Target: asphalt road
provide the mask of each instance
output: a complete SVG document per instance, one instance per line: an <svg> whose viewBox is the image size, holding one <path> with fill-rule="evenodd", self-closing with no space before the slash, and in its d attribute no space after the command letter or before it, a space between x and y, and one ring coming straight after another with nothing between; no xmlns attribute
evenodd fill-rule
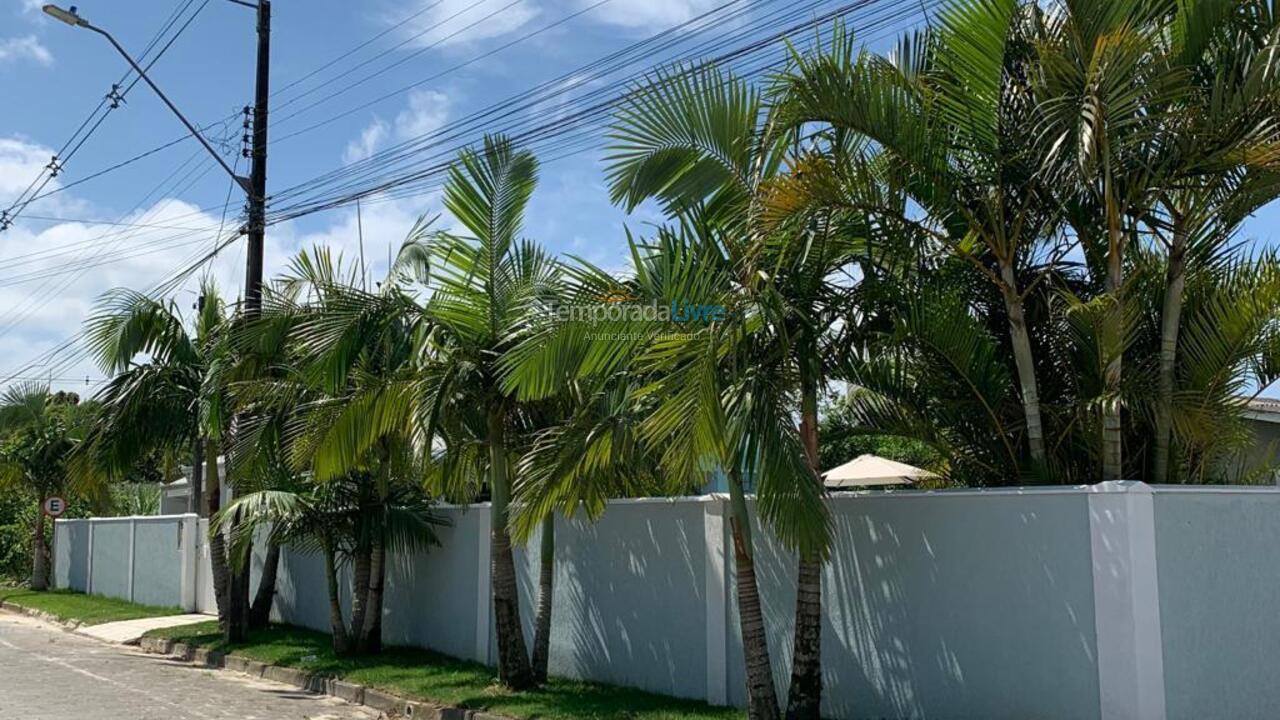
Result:
<svg viewBox="0 0 1280 720"><path fill-rule="evenodd" d="M256 680L228 672L199 669L156 656L72 634L26 617L0 612L0 719L18 720L374 720L380 714L328 698L306 694L288 686Z"/></svg>

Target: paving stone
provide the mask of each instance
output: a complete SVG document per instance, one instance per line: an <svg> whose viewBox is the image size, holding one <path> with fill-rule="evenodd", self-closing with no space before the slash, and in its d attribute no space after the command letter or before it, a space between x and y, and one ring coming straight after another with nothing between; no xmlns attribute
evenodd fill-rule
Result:
<svg viewBox="0 0 1280 720"><path fill-rule="evenodd" d="M294 720L377 720L378 712L324 695L309 695L272 683L235 674L177 663L124 646L110 645L16 615L0 615L0 718L18 720L64 720L84 718L95 720Z"/></svg>

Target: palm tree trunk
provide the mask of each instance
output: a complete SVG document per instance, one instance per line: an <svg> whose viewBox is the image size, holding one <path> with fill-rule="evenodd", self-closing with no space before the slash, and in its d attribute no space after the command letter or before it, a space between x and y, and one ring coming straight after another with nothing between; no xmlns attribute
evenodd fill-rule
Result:
<svg viewBox="0 0 1280 720"><path fill-rule="evenodd" d="M370 565L366 607L362 625L356 630L360 633L357 640L358 652L362 654L374 654L380 652L382 646L380 637L383 593L385 578L385 544L382 531L378 529L374 534L370 558Z"/></svg>
<svg viewBox="0 0 1280 720"><path fill-rule="evenodd" d="M278 543L268 541L267 549L258 587L249 614L249 628L254 629L266 628L270 620L270 614L276 591L276 584L280 559L281 549Z"/></svg>
<svg viewBox="0 0 1280 720"><path fill-rule="evenodd" d="M211 530L208 541L211 561L211 572L220 623L225 634L231 614L230 601L230 582L224 533ZM216 445L207 441L205 455L207 486L205 494L205 502L204 517L212 519L221 508L221 484L217 469L217 458Z"/></svg>
<svg viewBox="0 0 1280 720"><path fill-rule="evenodd" d="M1033 352L1025 317L1024 307L1013 265L1001 262L1002 292L1009 324L1010 338L1017 370L1026 425L1029 450L1033 461L1042 466L1047 459L1042 418Z"/></svg>
<svg viewBox="0 0 1280 720"><path fill-rule="evenodd" d="M1175 215L1173 223L1173 236L1169 254L1161 322L1161 341L1158 374L1158 393L1155 417L1155 443L1152 482L1160 484L1167 483L1169 479L1170 452L1172 429L1172 411L1177 351L1184 291L1186 279L1186 230L1180 217Z"/></svg>
<svg viewBox="0 0 1280 720"><path fill-rule="evenodd" d="M498 649L499 680L508 687L516 690L527 689L535 684L523 635L514 560L507 525L511 483L507 473L507 449L505 443L504 419L500 410L490 410L488 420L488 434L491 470L491 578Z"/></svg>
<svg viewBox="0 0 1280 720"><path fill-rule="evenodd" d="M545 684L548 673L550 636L553 601L554 583L555 517L550 513L543 521L541 530L540 547L539 602L535 619L535 630L531 664L534 681Z"/></svg>
<svg viewBox="0 0 1280 720"><path fill-rule="evenodd" d="M228 643L240 643L248 641L249 623L249 588L250 558L247 552L243 559L234 559L231 567L229 589L230 611L223 639ZM236 531L233 525L232 532Z"/></svg>
<svg viewBox="0 0 1280 720"><path fill-rule="evenodd" d="M32 543L32 574L30 580L31 589L37 591L43 591L48 589L48 552L45 540L45 515L42 507L37 510L34 523Z"/></svg>
<svg viewBox="0 0 1280 720"><path fill-rule="evenodd" d="M793 640L792 671L786 716L790 720L818 720L822 689L821 647L822 597L821 579L823 562L820 554L810 549L801 551L798 564L795 632ZM817 382L813 372L808 368L802 366L801 411L800 433L811 475L810 481L819 484L819 492L823 492L818 456Z"/></svg>
<svg viewBox="0 0 1280 720"><path fill-rule="evenodd" d="M730 521L735 567L735 588L738 602L740 632L744 655L748 702L748 720L778 720L779 708L773 680L768 644L754 564L754 555L749 514L747 509L740 471L730 470L729 481L731 500Z"/></svg>
<svg viewBox="0 0 1280 720"><path fill-rule="evenodd" d="M352 592L351 615L351 630L356 652L361 652L360 637L368 608L370 575L372 567L372 547L365 538L355 548L352 563Z"/></svg>
<svg viewBox="0 0 1280 720"><path fill-rule="evenodd" d="M204 473L203 460L204 451L202 442L198 439L193 443L192 458L192 467L188 503L188 512L195 513L203 517L207 517L207 511L204 504L204 498L203 477Z"/></svg>
<svg viewBox="0 0 1280 720"><path fill-rule="evenodd" d="M237 558L228 545L226 549L228 581L227 586L227 618L224 628L224 641L229 644L247 642L249 631L250 554L246 552L242 558ZM224 453L224 476L230 488L230 451ZM230 537L234 539L239 531L240 521L232 516L229 531ZM216 451L211 446L212 464L216 470L217 464Z"/></svg>
<svg viewBox="0 0 1280 720"><path fill-rule="evenodd" d="M325 571L330 613L331 633L334 651L337 655L344 655L350 653L351 645L341 607L335 557L335 552L331 544L326 543L324 550Z"/></svg>
<svg viewBox="0 0 1280 720"><path fill-rule="evenodd" d="M1113 196L1109 168L1104 177L1104 196L1106 204L1108 244L1106 290L1113 303L1104 324L1104 350L1110 357L1103 372L1105 397L1102 406L1102 481L1120 480L1123 472L1122 465L1121 412L1119 397L1122 368L1123 299L1122 294L1123 276L1123 259L1125 240L1122 229L1117 200Z"/></svg>

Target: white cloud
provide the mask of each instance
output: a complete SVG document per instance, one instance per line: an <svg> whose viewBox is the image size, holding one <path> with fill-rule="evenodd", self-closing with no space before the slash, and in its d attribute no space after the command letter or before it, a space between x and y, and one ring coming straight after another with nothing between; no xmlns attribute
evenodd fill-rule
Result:
<svg viewBox="0 0 1280 720"><path fill-rule="evenodd" d="M451 103L449 97L443 93L432 90L414 90L409 95L406 109L397 116L395 124L396 133L399 139L410 139L432 134L446 123L448 118Z"/></svg>
<svg viewBox="0 0 1280 720"><path fill-rule="evenodd" d="M31 361L78 333L104 291L121 286L148 291L212 248L220 218L217 212L205 213L189 202L169 197L122 218L67 191L48 199L61 203L37 214L109 218L123 225L20 220L0 236L0 381L22 368L24 377L55 376L54 388L73 390L87 396L95 389L65 378L102 378L100 372L87 357L74 359L74 351L60 351L51 363L25 368ZM363 202L361 224L353 207L332 212L303 232L296 221L273 226L268 231L264 263L268 279L284 271L290 258L301 248L324 244L343 254L348 268L359 262L361 225L370 279L385 278L388 250L394 253L420 214L439 212L438 193L424 198L391 200L375 197ZM245 254L243 238L223 249L214 260L168 295L185 314L193 303L201 276L213 277L224 298L234 302L242 293ZM53 153L48 147L22 139L0 137L0 208L22 191Z"/></svg>
<svg viewBox="0 0 1280 720"><path fill-rule="evenodd" d="M591 11L590 16L600 22L629 28L649 30L661 30L682 23L702 14L720 4L720 0L613 0ZM594 4L594 0L579 0L580 6L585 7Z"/></svg>
<svg viewBox="0 0 1280 720"><path fill-rule="evenodd" d="M55 152L52 148L28 141L20 137L0 137L0 209L7 209L30 187L33 180L41 177ZM27 205L22 211L27 214L56 215L84 212L87 204L62 192ZM61 187L59 180L54 178L45 185L39 194L45 195Z"/></svg>
<svg viewBox="0 0 1280 720"><path fill-rule="evenodd" d="M0 138L0 206L7 207L27 188L32 180L39 175L54 155L54 151L50 148L25 141L19 138Z"/></svg>
<svg viewBox="0 0 1280 720"><path fill-rule="evenodd" d="M0 40L0 64L28 60L47 67L53 64L54 59L52 54L33 34L22 37L17 37Z"/></svg>
<svg viewBox="0 0 1280 720"><path fill-rule="evenodd" d="M446 124L452 102L444 93L432 90L414 90L408 94L407 107L397 115L392 126L376 116L355 140L348 142L343 154L343 163L349 164L370 158L390 139L401 141L428 136Z"/></svg>
<svg viewBox="0 0 1280 720"><path fill-rule="evenodd" d="M389 129L386 123L379 118L375 118L362 132L360 137L348 143L343 154L343 164L349 164L360 161L372 156L388 135Z"/></svg>
<svg viewBox="0 0 1280 720"><path fill-rule="evenodd" d="M416 47L440 47L474 42L504 35L520 28L538 15L540 10L532 0L518 0L513 4L507 0L417 0L415 5L421 12L405 23L402 8L397 8L395 15L387 15L387 22L402 24L402 35Z"/></svg>

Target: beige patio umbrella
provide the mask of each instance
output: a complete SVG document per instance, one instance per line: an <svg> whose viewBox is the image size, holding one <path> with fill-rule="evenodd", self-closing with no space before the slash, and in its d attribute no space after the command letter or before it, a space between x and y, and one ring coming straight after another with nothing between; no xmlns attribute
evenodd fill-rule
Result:
<svg viewBox="0 0 1280 720"><path fill-rule="evenodd" d="M823 473L825 486L829 489L846 489L906 484L911 484L920 479L936 477L935 474L919 468L871 454L864 454L855 459Z"/></svg>

